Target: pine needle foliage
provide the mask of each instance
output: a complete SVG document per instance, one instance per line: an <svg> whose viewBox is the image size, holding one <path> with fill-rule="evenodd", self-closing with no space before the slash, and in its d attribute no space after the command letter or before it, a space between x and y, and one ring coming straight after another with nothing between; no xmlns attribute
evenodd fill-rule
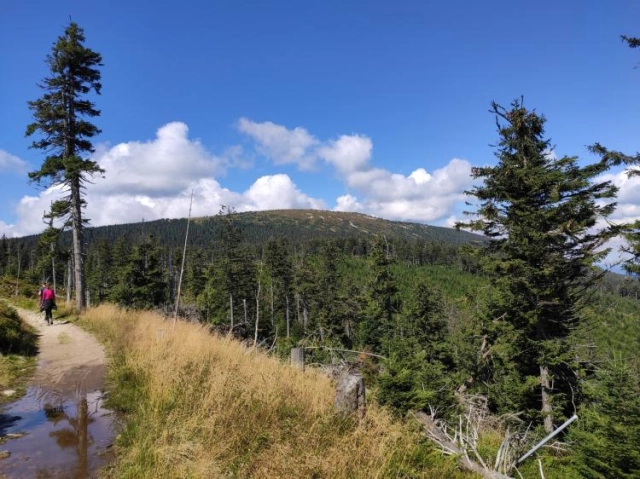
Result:
<svg viewBox="0 0 640 479"><path fill-rule="evenodd" d="M497 409L517 408L550 432L554 423L570 412L571 400L578 390L576 355L571 343L571 336L581 323L581 309L590 298L590 292L601 274L593 266L609 252L603 245L619 231L615 227L598 225L614 211L616 188L609 182L597 182L596 177L608 169L606 162L580 167L575 157L556 158L544 131L545 118L534 111L527 110L519 99L508 110L497 104L492 104L500 140L496 148L497 165L475 168L471 174L484 182L466 193L477 200L476 218L456 226L481 232L491 240L483 252L482 267L490 274L496 293L490 300L483 319L483 332L488 348L482 352L479 376L491 386L488 393Z"/></svg>
<svg viewBox="0 0 640 479"><path fill-rule="evenodd" d="M626 361L615 358L598 370L595 377L585 389L586 401L579 414L582 419L569 436L569 440L573 443L575 451L572 461L576 470L580 471L581 477L588 478L613 477L621 479L636 478L640 476L640 385L637 374Z"/></svg>
<svg viewBox="0 0 640 479"><path fill-rule="evenodd" d="M45 151L47 155L40 169L29 173L30 180L42 186L61 186L68 194L63 200L56 202L52 213L70 223L72 228L76 287L76 305L78 309L84 308L86 303L83 258L84 246L83 233L84 223L82 211L86 203L83 192L88 177L105 172L98 163L85 156L94 152L90 139L100 133L99 129L87 119L98 116L100 112L86 96L92 91L99 95L102 87L100 82L101 74L98 68L103 64L101 55L84 46L85 37L83 29L75 22L70 22L63 33L54 44L46 62L52 75L45 78L39 86L46 92L40 99L29 102L29 108L33 113L34 122L27 126L26 136L36 135L40 138L33 141L31 147Z"/></svg>

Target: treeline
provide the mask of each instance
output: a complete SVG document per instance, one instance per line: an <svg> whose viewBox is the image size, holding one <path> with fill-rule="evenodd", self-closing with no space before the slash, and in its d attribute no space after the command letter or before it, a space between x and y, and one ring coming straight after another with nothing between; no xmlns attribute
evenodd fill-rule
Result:
<svg viewBox="0 0 640 479"><path fill-rule="evenodd" d="M222 333L232 332L238 339L257 344L286 356L292 347L306 345L309 362L326 363L340 359L359 363L380 402L400 411L437 409L440 417L453 417L465 408L461 398L479 394L489 399L486 410L500 415L515 410L502 391L523 386L508 383L508 369L503 370L505 381L478 381L495 360L485 349L487 323L478 318L496 294L487 276L478 270L477 259L463 247L442 242L383 237L319 239L298 243L284 237L267 239L263 244L246 240L241 215L228 212L217 217L223 226L207 247L195 246L189 240L181 289L179 316L207 323ZM640 304L630 292L637 287L635 279L612 276L601 285L619 294L598 293L585 315L588 319L573 335L574 342L588 345L583 353L580 396L575 399L580 415L590 419L573 427L573 436L581 438L572 453L559 456L556 468L570 475L590 456L584 447L599 448L600 443L620 442L622 436L637 433L640 411L635 412L638 370L632 359L640 343L637 320ZM86 262L88 294L91 303L112 302L131 308L155 308L173 316L181 268L182 247L166 245L157 237L143 230L143 225L131 225L139 231L129 239L97 239L88 245ZM21 277L32 285L44 277L55 278L62 294L70 276L69 257L62 237L54 245L1 239L2 274L15 277L19 267ZM516 428L528 421L539 422L534 408L514 419ZM626 410L626 426L620 425L612 414L621 408ZM621 458L628 458L636 439L630 438L629 448L617 451ZM384 357L352 354L342 350L362 351ZM621 387L609 388L615 380Z"/></svg>
<svg viewBox="0 0 640 479"><path fill-rule="evenodd" d="M337 352L358 351L359 368L368 376L380 401L403 413L409 410L436 411L439 418L491 418L505 430L540 438L577 412L583 419L564 436L572 446L544 455L554 466L549 477L637 477L640 472L640 389L637 365L637 285L631 281L616 282L596 267L609 252L603 248L613 237L622 236L631 259L622 267L632 275L640 276L640 221L619 225L611 221L619 188L602 177L613 167L627 165L629 176L640 174L640 155L630 156L595 143L589 149L600 161L582 166L575 157L557 157L545 132L545 117L516 100L507 108L492 102L498 137L495 149L497 164L473 168L469 219L456 227L482 233L484 241L463 232L392 222L377 223L373 217L322 212L285 213L237 215L226 210L214 221L195 219L187 257L182 258L183 219L97 229L85 229L83 186L95 174L104 172L92 158L91 138L100 130L87 120L100 114L90 101L78 99L90 91L100 92L101 55L83 46L83 30L71 21L47 59L52 75L43 81L44 96L28 104L35 117L26 134L36 135L32 147L47 152L41 169L28 174L40 186L61 186L67 195L52 204L47 228L41 236L12 241L1 238L0 267L3 274L34 283L48 277L75 297L78 312L89 303L112 301L129 308L155 308L208 324L243 340L285 354L292 346L303 345L320 361L332 360ZM467 431L468 442L482 463L473 431ZM605 287L634 301L604 297ZM73 230L72 239L55 227L54 223ZM628 325L626 338L613 328ZM639 39L623 37L635 49ZM515 462L502 470L510 474ZM476 242L474 249L461 245ZM618 348L609 356L608 347Z"/></svg>

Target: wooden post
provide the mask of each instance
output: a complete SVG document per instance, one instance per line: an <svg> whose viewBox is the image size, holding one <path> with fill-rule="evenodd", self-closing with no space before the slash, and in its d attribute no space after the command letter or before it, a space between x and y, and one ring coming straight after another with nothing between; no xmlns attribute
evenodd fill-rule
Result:
<svg viewBox="0 0 640 479"><path fill-rule="evenodd" d="M298 348L293 348L291 351L291 364L301 369L304 369L304 350L303 346Z"/></svg>

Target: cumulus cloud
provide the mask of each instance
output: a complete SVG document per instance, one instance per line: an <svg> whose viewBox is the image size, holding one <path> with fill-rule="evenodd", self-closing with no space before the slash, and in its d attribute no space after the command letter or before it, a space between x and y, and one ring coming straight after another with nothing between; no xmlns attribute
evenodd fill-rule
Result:
<svg viewBox="0 0 640 479"><path fill-rule="evenodd" d="M0 221L0 233L10 237L22 236L30 234L38 233L46 228L43 218L44 214L50 210L51 203L63 197L64 193L60 187L50 187L40 192L39 196L34 196L28 195L21 198L15 208L15 212L18 219L15 224L10 224Z"/></svg>
<svg viewBox="0 0 640 479"><path fill-rule="evenodd" d="M624 222L631 222L640 219L640 176L629 177L626 172L622 171L607 173L595 179L596 182L600 182L609 181L619 189L615 201L617 204L616 210L610 218L613 221L621 223Z"/></svg>
<svg viewBox="0 0 640 479"><path fill-rule="evenodd" d="M122 143L104 151L98 158L98 162L107 172L106 177L97 181L89 192L89 206L87 212L93 224L107 224L166 218L186 217L188 209L190 192L193 191L192 215L197 216L207 216L217 214L223 205L242 211L282 208L325 208L323 201L312 198L302 193L288 176L283 174L259 177L245 192L234 192L222 186L215 176L229 167L247 168L250 164L240 146L227 147L221 156L212 155L196 140L189 140L187 125L175 121L160 128L154 140L145 143L137 142Z"/></svg>
<svg viewBox="0 0 640 479"><path fill-rule="evenodd" d="M390 219L422 221L438 221L450 214L455 205L464 201L463 191L472 185L471 165L467 160L453 159L443 168L437 169L430 173L424 168L418 168L407 176L371 165L372 159L373 143L367 136L358 134L342 135L334 140L321 141L300 127L291 130L271 122L259 123L244 118L239 121L239 130L247 134L257 142L256 148L258 152L270 158L277 164L296 162L300 166L308 166L314 161L321 161L333 168L349 192L336 198L335 211L358 211Z"/></svg>
<svg viewBox="0 0 640 479"><path fill-rule="evenodd" d="M286 209L287 208L310 209L321 209L326 208L325 201L314 199L301 192L291 180L289 176L284 174L275 174L277 175L264 176L255 181L253 185L243 194L243 198L246 203L241 206L242 210Z"/></svg>
<svg viewBox="0 0 640 479"><path fill-rule="evenodd" d="M430 222L441 220L451 213L453 209L464 201L464 191L472 185L471 165L467 160L453 159L443 168L436 169L430 174L423 168L416 169L407 176L379 168L371 168L350 172L343 177L347 185L359 194L359 198L351 195L340 198L336 209L343 210L350 204L357 205L359 210L373 215L391 219Z"/></svg>
<svg viewBox="0 0 640 479"><path fill-rule="evenodd" d="M142 194L153 197L163 197L178 194L199 178L212 176L223 171L226 164L225 159L208 153L198 140L189 140L188 135L188 126L180 122L173 122L159 128L154 140L146 142L133 141L119 144L109 149L101 149L97 151L96 158L101 167L107 171L106 181L97 180L95 186L92 190L96 193L115 195L125 194L129 195ZM230 150L237 155L238 151Z"/></svg>
<svg viewBox="0 0 640 479"><path fill-rule="evenodd" d="M0 149L0 173L5 172L25 173L28 169L28 166L26 162L18 157Z"/></svg>
<svg viewBox="0 0 640 479"><path fill-rule="evenodd" d="M243 192L235 192L221 185L216 177L230 167L246 168L250 163L240 146L227 147L220 156L209 153L198 140L189 139L187 124L175 122L160 127L154 139L146 142L132 141L111 146L99 145L93 158L106 170L104 177L95 178L93 184L88 184L86 190L87 208L84 216L95 226L184 217L188 214L191 191L193 195L192 216L207 216L217 214L223 205L232 207L238 211L297 208L327 209L323 200L313 198L300 191L290 177L283 174L261 176ZM51 202L65 195L61 187L54 187L41 192L38 196L24 196L16 207L17 220L15 224L0 223L0 232L12 236L21 236L40 232L44 227L42 215L49 210Z"/></svg>
<svg viewBox="0 0 640 479"><path fill-rule="evenodd" d="M354 212L361 212L365 210L364 206L358 201L356 197L349 194L338 197L336 201L335 211Z"/></svg>
<svg viewBox="0 0 640 479"><path fill-rule="evenodd" d="M358 195L346 195L338 198L336 210L347 210L352 206L363 212L373 215L390 219L429 222L442 221L458 205L464 201L464 191L472 185L471 165L467 160L453 159L444 167L429 173L423 168L416 169L407 176L362 164L359 169L342 173L346 185Z"/></svg>
<svg viewBox="0 0 640 479"><path fill-rule="evenodd" d="M303 170L322 165L333 170L333 175L327 175L326 169L316 169L314 187L321 191L327 181L340 182L345 191L334 199L332 204L300 189L292 177L276 171L256 178L244 191L234 191L220 183L220 177L231 168L248 170L253 164L252 153L237 145L228 147L219 154L209 152L199 140L189 138L187 125L180 122L169 123L159 128L153 138L147 141L129 141L112 146L99 145L93 157L107 173L87 186L87 216L95 226L187 216L190 195L193 190L192 216L215 215L224 204L239 211L297 208L322 209L332 208L339 211L355 211L389 219L442 223L450 219L464 199L463 191L471 185L470 162L455 158L443 167L430 171L420 166L406 175L372 165L373 142L369 137L359 134L344 135L322 141L300 126L292 129L270 122L259 123L242 117L237 124L237 129L254 141L256 152L272 160L275 165L294 164ZM64 193L52 187L37 196L25 196L17 207L18 220L15 225L0 224L0 231L13 235L33 234L42 230L42 213L47 211L51 202ZM1 158L15 166L21 163Z"/></svg>
<svg viewBox="0 0 640 479"><path fill-rule="evenodd" d="M325 145L318 149L318 155L333 166L340 172L344 174L361 170L366 167L371 158L371 154L373 146L371 141L367 136L353 135L342 135L338 140L330 141Z"/></svg>
<svg viewBox="0 0 640 479"><path fill-rule="evenodd" d="M311 150L320 142L304 128L298 127L291 130L283 126L275 124L269 121L260 123L242 117L238 122L238 129L249 136L256 142L258 151L262 154L272 159L276 165L289 164L296 164L302 169L310 169L314 164L316 158Z"/></svg>

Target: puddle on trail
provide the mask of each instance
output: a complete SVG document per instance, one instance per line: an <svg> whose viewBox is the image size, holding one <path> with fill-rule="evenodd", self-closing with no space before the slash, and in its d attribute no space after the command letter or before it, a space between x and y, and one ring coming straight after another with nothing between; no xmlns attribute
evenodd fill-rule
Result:
<svg viewBox="0 0 640 479"><path fill-rule="evenodd" d="M103 407L102 393L98 391L87 393L79 392L73 397L57 396L36 387L30 387L23 398L3 408L0 414L0 437L6 438L0 446L0 476L10 478L62 478L75 479L97 477L97 470L108 462L107 456L114 436L112 413Z"/></svg>

